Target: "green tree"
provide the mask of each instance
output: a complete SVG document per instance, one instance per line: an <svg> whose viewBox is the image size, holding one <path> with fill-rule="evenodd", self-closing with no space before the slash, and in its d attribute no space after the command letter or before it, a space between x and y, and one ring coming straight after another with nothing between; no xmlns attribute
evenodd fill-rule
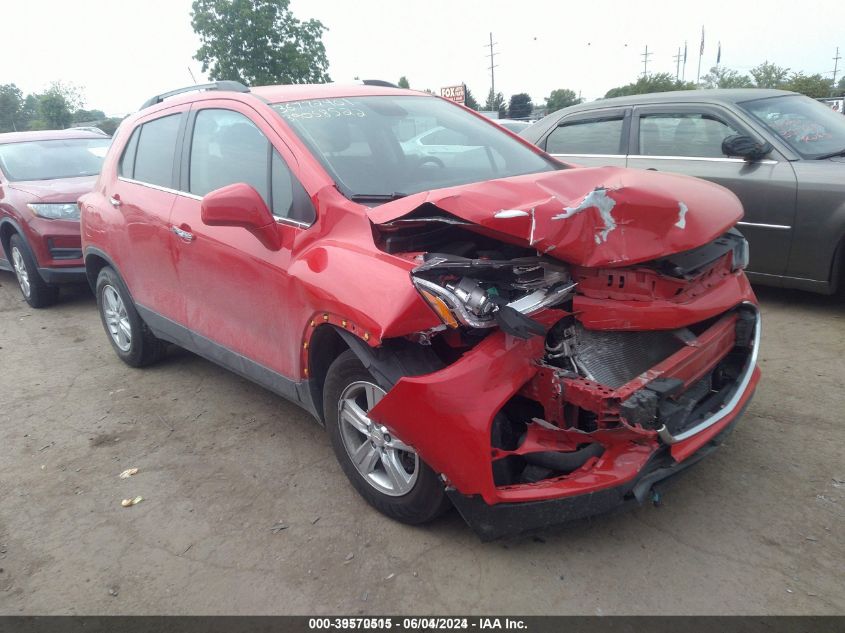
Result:
<svg viewBox="0 0 845 633"><path fill-rule="evenodd" d="M518 119L529 118L533 110L533 104L530 97L527 93L518 93L511 96L508 109L508 116L513 119Z"/></svg>
<svg viewBox="0 0 845 633"><path fill-rule="evenodd" d="M695 84L691 82L684 82L677 80L671 73L657 73L645 77L641 77L635 82L609 90L604 97L608 98L628 95L681 90L695 89Z"/></svg>
<svg viewBox="0 0 845 633"><path fill-rule="evenodd" d="M399 80L398 82L398 86L399 88L410 89L410 85L408 80L406 76L403 75Z"/></svg>
<svg viewBox="0 0 845 633"><path fill-rule="evenodd" d="M548 114L564 108L581 103L582 101L573 90L567 89L557 89L552 91L549 97L547 98L545 107Z"/></svg>
<svg viewBox="0 0 845 633"><path fill-rule="evenodd" d="M71 113L79 108L84 104L80 91L71 85L53 81L48 90L38 96L37 121L30 122L30 126L34 129L62 129L70 127L73 118Z"/></svg>
<svg viewBox="0 0 845 633"><path fill-rule="evenodd" d="M103 111L94 109L94 110L79 109L72 113L72 122L75 126L81 123L94 122L98 122L107 118Z"/></svg>
<svg viewBox="0 0 845 633"><path fill-rule="evenodd" d="M792 74L783 86L784 89L800 93L813 98L817 98L828 97L831 93L831 81L819 74L805 75L801 72L797 72Z"/></svg>
<svg viewBox="0 0 845 633"><path fill-rule="evenodd" d="M488 94L487 100L485 104L485 111L497 111L499 115L499 118L507 118L507 106L506 106L503 94L500 92L493 94L492 87Z"/></svg>
<svg viewBox="0 0 845 633"><path fill-rule="evenodd" d="M782 88L787 80L790 69L785 67L781 67L765 61L748 71L753 78L757 88Z"/></svg>
<svg viewBox="0 0 845 633"><path fill-rule="evenodd" d="M474 97L469 88L465 87L465 105L470 108L474 110L478 111L480 107L477 101Z"/></svg>
<svg viewBox="0 0 845 633"><path fill-rule="evenodd" d="M193 0L190 23L202 42L195 56L212 80L224 79L237 80L253 85L272 84L319 83L329 82L328 63L322 36L326 28L319 20L312 19L305 21L298 20L289 9L289 0Z"/></svg>
<svg viewBox="0 0 845 633"><path fill-rule="evenodd" d="M24 101L22 92L14 83L8 84L0 85L0 132L7 132L19 130L22 120Z"/></svg>
<svg viewBox="0 0 845 633"><path fill-rule="evenodd" d="M751 78L747 76L729 68L718 66L713 66L708 73L702 77L703 87L708 89L719 88L750 88L754 87L754 83Z"/></svg>
<svg viewBox="0 0 845 633"><path fill-rule="evenodd" d="M833 93L837 96L845 96L845 75L839 80Z"/></svg>
<svg viewBox="0 0 845 633"><path fill-rule="evenodd" d="M114 117L110 117L98 122L97 127L103 131L110 136L113 136L118 127L122 121L122 119Z"/></svg>

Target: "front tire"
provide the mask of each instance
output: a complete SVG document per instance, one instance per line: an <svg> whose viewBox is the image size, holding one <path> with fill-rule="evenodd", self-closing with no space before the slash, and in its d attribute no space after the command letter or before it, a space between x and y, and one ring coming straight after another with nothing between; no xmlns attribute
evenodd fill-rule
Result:
<svg viewBox="0 0 845 633"><path fill-rule="evenodd" d="M96 288L97 303L102 323L117 356L128 365L134 367L142 367L157 362L166 352L166 344L152 334L136 310L128 291L120 278L111 267L106 266L99 272Z"/></svg>
<svg viewBox="0 0 845 633"><path fill-rule="evenodd" d="M421 524L433 520L449 507L443 484L435 472L421 460L415 451L383 427L370 420L367 413L385 393L350 349L334 360L328 371L323 392L323 402L327 428L336 457L349 481L361 496L372 506L392 519L409 524Z"/></svg>
<svg viewBox="0 0 845 633"><path fill-rule="evenodd" d="M41 277L38 271L37 266L19 235L15 234L11 237L9 245L10 253L10 260L20 288L24 298L31 307L38 309L50 306L57 300L59 292L57 287L47 284Z"/></svg>

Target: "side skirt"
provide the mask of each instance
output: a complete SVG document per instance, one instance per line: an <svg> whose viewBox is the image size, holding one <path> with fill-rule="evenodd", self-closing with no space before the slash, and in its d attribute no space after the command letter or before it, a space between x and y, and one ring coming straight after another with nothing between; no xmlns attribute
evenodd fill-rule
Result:
<svg viewBox="0 0 845 633"><path fill-rule="evenodd" d="M197 333L174 321L136 303L136 309L143 320L157 337L180 346L241 376L301 406L316 418L318 417L310 392L308 381L297 382L274 371Z"/></svg>

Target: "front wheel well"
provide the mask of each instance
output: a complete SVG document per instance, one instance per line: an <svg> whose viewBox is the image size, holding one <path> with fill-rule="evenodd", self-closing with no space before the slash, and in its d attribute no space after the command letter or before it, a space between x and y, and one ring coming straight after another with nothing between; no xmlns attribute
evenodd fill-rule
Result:
<svg viewBox="0 0 845 633"><path fill-rule="evenodd" d="M323 423L325 422L323 406L323 390L328 370L334 360L350 348L338 331L331 325L325 324L317 327L310 338L308 356L308 368L309 388L314 406L319 420Z"/></svg>
<svg viewBox="0 0 845 633"><path fill-rule="evenodd" d="M11 222L6 222L0 225L0 244L2 247L3 252L7 260L9 260L9 244L12 236L18 233L17 231Z"/></svg>
<svg viewBox="0 0 845 633"><path fill-rule="evenodd" d="M104 258L95 254L88 254L85 258L86 275L92 291L96 291L97 279L101 270L111 264Z"/></svg>

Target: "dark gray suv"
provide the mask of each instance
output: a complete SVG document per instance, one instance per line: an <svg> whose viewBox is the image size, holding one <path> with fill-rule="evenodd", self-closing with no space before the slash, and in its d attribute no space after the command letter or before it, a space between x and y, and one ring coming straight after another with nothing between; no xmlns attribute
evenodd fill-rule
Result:
<svg viewBox="0 0 845 633"><path fill-rule="evenodd" d="M748 276L757 283L825 293L836 292L845 263L845 116L812 99L788 91L753 89L683 91L648 94L595 101L557 111L524 130L521 135L563 161L588 166L611 165L676 172L710 180L731 189L742 201L746 215L739 224L752 247Z"/></svg>

